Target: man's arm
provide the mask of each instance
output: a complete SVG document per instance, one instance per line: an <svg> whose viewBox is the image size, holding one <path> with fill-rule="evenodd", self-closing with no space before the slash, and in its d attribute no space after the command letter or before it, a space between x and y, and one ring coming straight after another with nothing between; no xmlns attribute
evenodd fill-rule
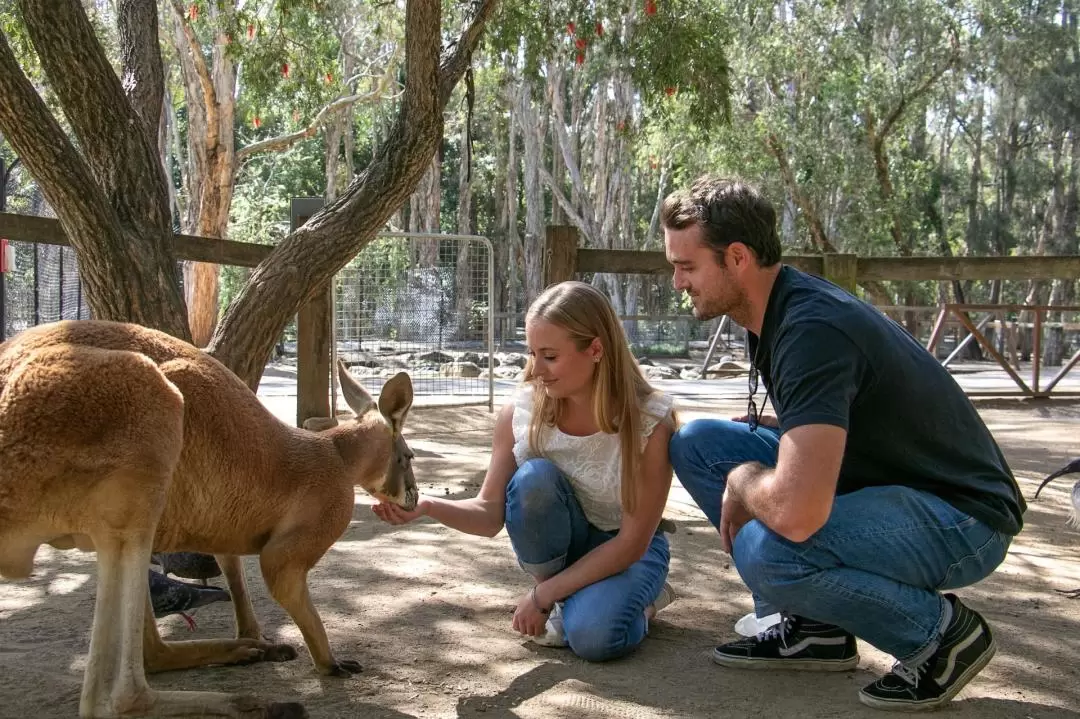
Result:
<svg viewBox="0 0 1080 719"><path fill-rule="evenodd" d="M781 410L780 423L781 434L776 468L772 469L756 463L741 464L728 474L725 507L731 524L726 527L722 510L721 533L727 551L743 523L755 517L773 531L791 541L804 542L825 524L831 511L845 450L851 406L872 374L865 355L845 333L828 324L810 321L794 324L777 337L772 368L774 405Z"/></svg>
<svg viewBox="0 0 1080 719"><path fill-rule="evenodd" d="M738 466L728 474L727 489L749 514L789 541L803 542L820 529L828 519L833 502L847 435L846 430L838 426L825 424L809 424L796 427L781 436L777 466L772 469L758 463L748 463ZM732 527L730 538L734 537L740 527Z"/></svg>

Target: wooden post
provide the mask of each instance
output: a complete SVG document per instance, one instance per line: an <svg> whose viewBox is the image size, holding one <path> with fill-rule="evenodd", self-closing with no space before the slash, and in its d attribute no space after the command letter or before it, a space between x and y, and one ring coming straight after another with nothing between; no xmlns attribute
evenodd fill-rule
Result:
<svg viewBox="0 0 1080 719"><path fill-rule="evenodd" d="M858 256L853 254L827 253L822 255L823 263L823 277L852 294L856 294L856 281L858 266Z"/></svg>
<svg viewBox="0 0 1080 719"><path fill-rule="evenodd" d="M577 273L577 257L579 237L577 229L573 226L557 225L549 225L546 229L546 247L544 269L543 288L559 282L574 279Z"/></svg>
<svg viewBox="0 0 1080 719"><path fill-rule="evenodd" d="M331 287L327 285L320 289L299 311L297 317L297 426L301 426L305 420L314 417L331 417L330 387Z"/></svg>
<svg viewBox="0 0 1080 719"><path fill-rule="evenodd" d="M297 313L297 427L302 426L304 421L312 417L331 417L330 379L333 298L332 281L316 291ZM295 231L323 207L324 201L321 197L291 198L290 209L290 221L291 231Z"/></svg>

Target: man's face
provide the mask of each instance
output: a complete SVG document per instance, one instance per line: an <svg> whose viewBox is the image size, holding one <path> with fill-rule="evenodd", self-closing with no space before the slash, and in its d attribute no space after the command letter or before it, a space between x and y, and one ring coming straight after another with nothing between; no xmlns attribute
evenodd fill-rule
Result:
<svg viewBox="0 0 1080 719"><path fill-rule="evenodd" d="M693 304L693 315L700 320L706 320L730 313L744 302L745 294L736 277L720 260L712 248L704 241L702 228L692 225L682 229L664 228L667 260L674 266L673 282L676 289L687 293Z"/></svg>

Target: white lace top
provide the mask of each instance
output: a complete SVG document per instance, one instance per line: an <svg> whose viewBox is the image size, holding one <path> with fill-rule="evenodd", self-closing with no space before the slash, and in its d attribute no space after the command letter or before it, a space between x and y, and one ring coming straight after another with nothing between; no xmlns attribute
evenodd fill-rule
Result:
<svg viewBox="0 0 1080 719"><path fill-rule="evenodd" d="M612 531L619 529L622 517L621 496L621 448L618 434L599 433L582 437L565 434L556 427L545 429L542 437L545 444L542 455L556 465L568 479L588 521L601 530ZM532 384L524 384L515 391L510 400L514 406L512 425L514 437L513 453L518 466L534 455L529 448L529 426L532 409ZM647 401L642 418L642 448L659 421L670 414L674 401L672 396L657 391Z"/></svg>

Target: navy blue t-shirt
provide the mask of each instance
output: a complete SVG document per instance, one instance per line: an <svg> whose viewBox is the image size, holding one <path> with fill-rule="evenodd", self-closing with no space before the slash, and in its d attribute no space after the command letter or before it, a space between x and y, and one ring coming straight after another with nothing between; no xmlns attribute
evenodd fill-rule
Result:
<svg viewBox="0 0 1080 719"><path fill-rule="evenodd" d="M870 486L901 485L938 495L961 511L1008 535L1021 531L1026 504L1002 452L971 402L941 364L899 324L831 283L784 264L770 294L760 338L749 332L749 350L776 411L782 433L804 424L828 424L845 428L848 433L837 489L839 495Z"/></svg>

